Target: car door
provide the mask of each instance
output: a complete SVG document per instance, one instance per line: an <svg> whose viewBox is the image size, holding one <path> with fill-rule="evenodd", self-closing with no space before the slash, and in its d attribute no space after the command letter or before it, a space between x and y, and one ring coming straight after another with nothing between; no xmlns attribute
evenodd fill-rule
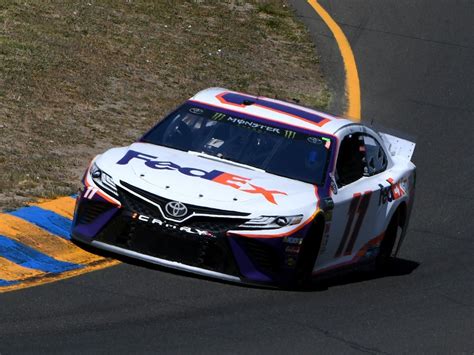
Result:
<svg viewBox="0 0 474 355"><path fill-rule="evenodd" d="M380 203L380 183L383 179L383 175L388 163L386 154L379 142L371 135L364 132L362 128L347 130L340 143L334 176L338 188L333 190L332 197L334 204L331 220L327 224L325 237L314 271L324 270L358 261L364 254L372 252L371 248L377 247L377 238L380 233L380 227L376 221L380 218L384 218L386 206Z"/></svg>

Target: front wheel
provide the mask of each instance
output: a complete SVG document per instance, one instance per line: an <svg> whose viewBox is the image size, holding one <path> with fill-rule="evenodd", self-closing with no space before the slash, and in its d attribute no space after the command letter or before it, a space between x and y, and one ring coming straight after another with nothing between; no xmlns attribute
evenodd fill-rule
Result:
<svg viewBox="0 0 474 355"><path fill-rule="evenodd" d="M294 288L303 288L309 285L312 279L312 273L319 251L321 244L321 239L324 228L324 223L322 219L318 219L318 221L315 221L307 236L305 237L301 246L296 266L295 276L291 286Z"/></svg>

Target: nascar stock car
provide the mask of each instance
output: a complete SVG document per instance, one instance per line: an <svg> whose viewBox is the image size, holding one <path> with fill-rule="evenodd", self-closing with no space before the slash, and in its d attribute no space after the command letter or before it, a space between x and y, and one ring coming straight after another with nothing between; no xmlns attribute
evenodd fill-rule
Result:
<svg viewBox="0 0 474 355"><path fill-rule="evenodd" d="M287 102L243 94L219 88L211 88L198 93L162 120L139 140L128 147L113 148L93 159L83 178L84 187L78 195L72 229L72 239L105 250L168 267L230 281L287 286L303 285L311 280L312 276L345 266L363 263L380 266L397 254L403 241L414 197L415 183L415 167L410 161L415 147L414 143L388 134L378 133L366 126Z"/></svg>

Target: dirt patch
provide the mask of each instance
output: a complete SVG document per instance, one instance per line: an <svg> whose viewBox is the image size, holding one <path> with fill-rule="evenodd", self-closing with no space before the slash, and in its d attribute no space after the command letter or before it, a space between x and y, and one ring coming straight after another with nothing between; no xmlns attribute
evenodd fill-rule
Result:
<svg viewBox="0 0 474 355"><path fill-rule="evenodd" d="M106 1L10 1L0 3L0 210L15 208L34 198L71 194L77 190L81 174L92 157L109 147L129 144L160 119L164 114L199 90L213 86L221 86L254 94L297 100L309 106L325 108L330 97L322 79L315 50L303 25L296 20L286 2L279 0L257 1L183 1L140 1L136 0Z"/></svg>

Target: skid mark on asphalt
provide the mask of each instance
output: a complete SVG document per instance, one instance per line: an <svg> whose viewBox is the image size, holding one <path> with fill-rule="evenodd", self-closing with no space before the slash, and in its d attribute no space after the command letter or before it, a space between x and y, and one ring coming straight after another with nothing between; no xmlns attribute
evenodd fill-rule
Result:
<svg viewBox="0 0 474 355"><path fill-rule="evenodd" d="M85 251L69 241L69 234L75 201L72 197L63 197L55 200L42 202L29 207L25 207L9 213L0 214L0 292L10 291L63 279L118 264L118 261L98 256Z"/></svg>

